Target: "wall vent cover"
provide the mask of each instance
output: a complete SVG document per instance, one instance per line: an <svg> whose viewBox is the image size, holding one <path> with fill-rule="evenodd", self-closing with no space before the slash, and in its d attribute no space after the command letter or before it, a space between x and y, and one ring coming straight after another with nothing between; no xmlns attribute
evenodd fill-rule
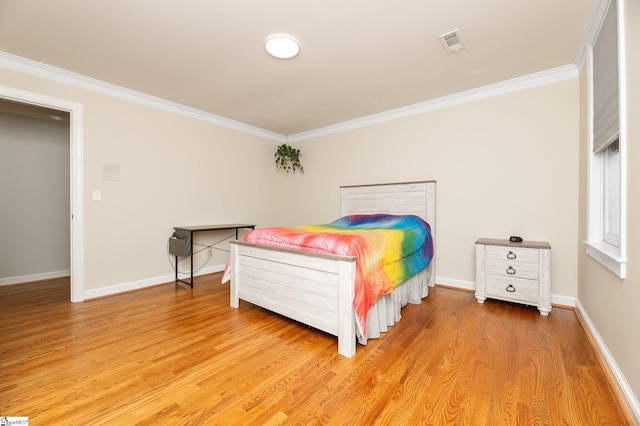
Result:
<svg viewBox="0 0 640 426"><path fill-rule="evenodd" d="M444 48L447 53L454 53L466 48L460 29L457 29L446 33L439 36Z"/></svg>

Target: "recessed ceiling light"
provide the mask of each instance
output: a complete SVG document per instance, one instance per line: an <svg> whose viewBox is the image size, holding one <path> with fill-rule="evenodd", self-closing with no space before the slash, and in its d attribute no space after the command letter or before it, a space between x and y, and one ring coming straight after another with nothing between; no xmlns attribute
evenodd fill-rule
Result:
<svg viewBox="0 0 640 426"><path fill-rule="evenodd" d="M281 34L273 35L268 38L265 45L267 52L274 57L282 59L288 59L294 57L298 54L300 49L297 41L292 36Z"/></svg>

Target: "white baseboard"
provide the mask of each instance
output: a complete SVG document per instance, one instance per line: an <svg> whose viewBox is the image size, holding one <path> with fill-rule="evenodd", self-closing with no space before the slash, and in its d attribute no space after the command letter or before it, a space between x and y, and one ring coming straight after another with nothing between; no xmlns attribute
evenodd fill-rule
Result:
<svg viewBox="0 0 640 426"><path fill-rule="evenodd" d="M436 277L436 283L445 286L462 289L462 290L475 291L476 286L474 282L455 279L443 277ZM555 294L551 294L551 304L556 305L570 307L572 308L576 306L576 298L574 297Z"/></svg>
<svg viewBox="0 0 640 426"><path fill-rule="evenodd" d="M0 278L0 286L16 284L29 282L68 277L70 276L70 270L64 270L60 271L55 271L43 273L32 274L14 277Z"/></svg>
<svg viewBox="0 0 640 426"><path fill-rule="evenodd" d="M576 306L578 313L581 318L583 323L588 328L586 330L592 339L606 364L615 381L619 391L626 400L626 407L634 417L634 424L640 424L640 403L634 393L612 355L597 330L580 301L576 299Z"/></svg>
<svg viewBox="0 0 640 426"><path fill-rule="evenodd" d="M436 276L436 284L440 284L444 286L466 290L475 291L476 285L475 287L475 282L467 281L456 279Z"/></svg>
<svg viewBox="0 0 640 426"><path fill-rule="evenodd" d="M550 298L551 300L552 305L564 306L566 307L575 308L576 306L576 297L573 297L555 294L551 294Z"/></svg>
<svg viewBox="0 0 640 426"><path fill-rule="evenodd" d="M141 289L147 287L163 284L175 281L175 276L172 272L172 274L155 277L141 280L88 290L84 290L84 300L107 296L129 291ZM224 270L224 264L201 268L198 272L194 272L194 277L219 272ZM179 277L184 278L185 274L180 273Z"/></svg>

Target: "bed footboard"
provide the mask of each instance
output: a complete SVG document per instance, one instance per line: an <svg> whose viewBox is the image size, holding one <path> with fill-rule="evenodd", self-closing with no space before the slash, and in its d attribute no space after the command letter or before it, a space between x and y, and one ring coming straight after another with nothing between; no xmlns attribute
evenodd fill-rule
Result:
<svg viewBox="0 0 640 426"><path fill-rule="evenodd" d="M355 265L356 257L306 252L264 246L242 241L230 241L231 254L230 305L238 309L241 299L323 331L338 337L338 353L350 358L355 354L356 342L356 322L352 302L354 295Z"/></svg>

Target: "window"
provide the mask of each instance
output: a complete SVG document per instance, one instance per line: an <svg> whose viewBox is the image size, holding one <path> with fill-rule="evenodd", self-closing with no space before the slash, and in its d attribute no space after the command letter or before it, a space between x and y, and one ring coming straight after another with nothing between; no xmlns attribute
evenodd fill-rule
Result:
<svg viewBox="0 0 640 426"><path fill-rule="evenodd" d="M626 171L624 125L624 50L620 48L623 41L618 23L619 12L623 5L623 0L611 0L603 14L602 24L591 47L589 58L589 87L588 91L589 135L588 183L587 224L587 253L600 262L621 278L626 277Z"/></svg>

